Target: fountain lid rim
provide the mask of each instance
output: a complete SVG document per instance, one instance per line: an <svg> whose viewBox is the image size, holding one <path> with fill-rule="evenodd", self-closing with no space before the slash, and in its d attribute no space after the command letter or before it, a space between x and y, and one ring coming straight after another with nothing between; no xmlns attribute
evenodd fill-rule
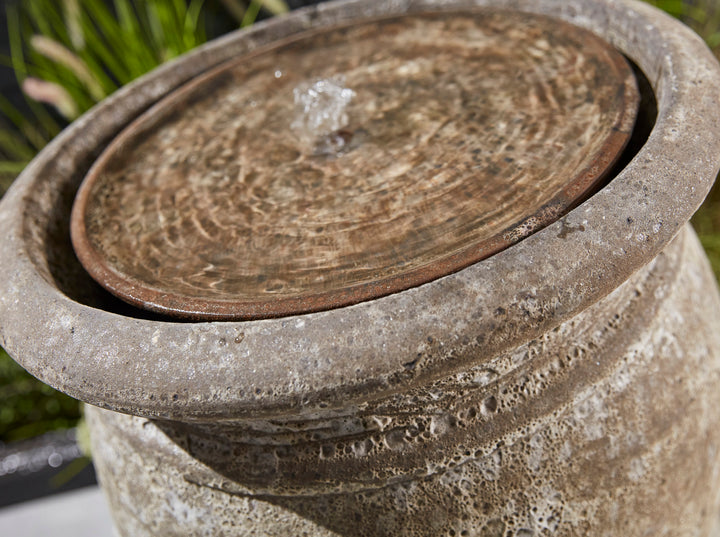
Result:
<svg viewBox="0 0 720 537"><path fill-rule="evenodd" d="M283 319L246 322L184 323L131 318L77 301L62 288L49 269L52 263L38 225L54 225L54 200L77 188L76 168L96 156L97 146L162 95L221 60L281 32L298 31L314 23L367 13L369 6L386 10L391 3L348 0L298 12L292 19L272 20L204 47L120 90L54 139L15 181L0 203L0 253L6 269L0 283L0 343L26 370L54 387L88 403L128 414L182 420L212 420L295 414L304 405L322 401L325 409L346 408L451 374L541 335L604 297L662 252L683 228L707 194L720 167L720 126L717 103L720 99L720 67L706 45L690 29L651 6L628 0L575 0L572 5L522 0L513 5L588 27L616 45L646 73L658 100L658 118L646 144L610 185L563 218L502 253L448 277L408 291L347 308ZM422 374L409 374L403 364L416 357L415 347L441 332L448 343L483 336L480 355L437 354ZM530 292L543 317L528 318L520 308ZM561 238L565 229L583 224L585 231ZM449 297L469 296L462 304L447 308ZM400 334L393 319L402 314L407 329ZM507 315L499 324L496 314L502 307ZM46 192L45 186L61 191L54 197ZM492 276L504 274L503 286ZM257 396L256 388L270 387ZM242 342L232 347L233 336ZM306 365L308 357L320 358Z"/></svg>
<svg viewBox="0 0 720 537"><path fill-rule="evenodd" d="M119 269L104 253L95 248L86 225L93 186L99 182L105 169L123 148L135 143L135 139L156 122L156 115L166 114L214 78L224 75L231 67L289 42L294 42L319 32L330 32L347 24L331 27L320 27L271 42L239 58L232 58L182 85L131 122L105 149L88 173L80 187L72 211L70 226L73 247L81 263L93 279L109 291L132 305L158 313L193 320L211 320L234 321L284 317L340 308L410 289L456 272L498 253L555 221L578 204L609 175L630 138L638 109L639 95L632 71L623 56L608 43L584 29L566 23L568 30L578 33L578 42L589 37L593 45L606 50L607 55L601 59L623 86L621 101L624 106L615 111L614 124L607 130L604 142L594 154L588 153L589 158L584 167L573 170L574 176L569 178L559 193L548 199L533 213L525 213L509 227L426 264L372 281L352 284L327 290L302 292L289 296L269 296L260 300L225 298L197 297L148 284L137 276ZM456 11L496 12L504 10L490 7L480 9L467 7ZM542 21L549 17L524 13Z"/></svg>

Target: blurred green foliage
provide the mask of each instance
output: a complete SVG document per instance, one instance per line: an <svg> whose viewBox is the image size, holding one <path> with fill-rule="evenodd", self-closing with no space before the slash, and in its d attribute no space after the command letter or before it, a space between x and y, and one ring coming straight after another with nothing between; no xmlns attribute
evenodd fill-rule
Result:
<svg viewBox="0 0 720 537"><path fill-rule="evenodd" d="M0 94L0 196L25 166L63 127L120 87L160 65L206 42L205 15L208 7L223 9L227 15L236 19L237 26L251 24L264 8L269 13L277 14L287 10L284 0L253 0L247 3L236 0L113 0L20 0L17 5L11 4L7 11L10 57L0 60L12 67L27 98L27 110L19 110Z"/></svg>
<svg viewBox="0 0 720 537"><path fill-rule="evenodd" d="M644 0L653 5L661 9L682 21L695 30L706 42L713 49L717 49L720 45L720 3L716 0Z"/></svg>
<svg viewBox="0 0 720 537"><path fill-rule="evenodd" d="M0 442L9 442L29 438L55 429L73 426L80 417L80 409L77 401L52 389L29 375L7 355L5 351L0 348Z"/></svg>

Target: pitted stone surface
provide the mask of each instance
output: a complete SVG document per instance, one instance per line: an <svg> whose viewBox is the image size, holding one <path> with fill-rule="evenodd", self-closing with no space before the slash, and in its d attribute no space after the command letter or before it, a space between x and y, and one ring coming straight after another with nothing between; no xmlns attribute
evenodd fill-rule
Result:
<svg viewBox="0 0 720 537"><path fill-rule="evenodd" d="M99 468L119 524L128 536L161 535L482 535L496 537L541 535L638 536L647 534L713 537L718 533L720 416L717 390L720 300L696 240L684 226L707 193L720 165L720 79L716 62L697 36L649 6L628 0L356 1L320 6L213 43L123 89L65 131L26 170L0 202L0 254L5 272L0 284L0 343L28 370L54 386L95 405L140 416L135 418L89 410ZM658 101L657 121L644 146L610 184L562 219L495 256L431 283L361 304L312 314L249 322L172 322L122 305L93 283L73 256L68 233L70 207L80 181L98 154L120 130L165 94L218 63L311 27L410 11L471 5L503 6L551 16L588 28L620 49L646 74Z"/></svg>
<svg viewBox="0 0 720 537"><path fill-rule="evenodd" d="M295 535L390 536L641 535L714 536L718 528L720 453L717 449L720 359L720 332L706 330L692 319L698 308L712 315L720 314L718 295L706 291L715 284L696 239L689 229L654 261L603 300L539 338L486 361L487 366L439 379L423 388L320 418L204 424L158 423L95 410L88 414L98 439L94 453L120 527L133 536L152 535L152 526L124 506L132 501L151 505L165 531L196 535L221 526L227 535ZM117 479L117 473L133 475L132 479Z"/></svg>
<svg viewBox="0 0 720 537"><path fill-rule="evenodd" d="M3 199L0 217L5 234L0 245L8 274L0 284L0 330L5 348L29 370L56 387L94 404L150 416L188 417L283 413L302 404L334 407L423 383L448 368L460 370L473 361L469 357L446 352L422 375L400 376L429 336L444 345L482 336L487 353L496 354L539 334L604 296L663 249L704 198L719 163L720 122L715 121L720 83L716 61L693 33L646 5L577 1L569 2L514 2L511 7L558 17L589 28L616 45L645 71L658 98L659 117L648 142L613 182L563 219L492 258L429 284L363 304L314 314L250 323L175 323L152 319L111 299L89 279L73 256L67 230L71 203L79 182L99 151L121 127L169 90L216 63L312 25L333 24L356 17L369 17L422 9L424 4L400 2L344 2L341 7L326 4L210 44L119 92L60 136L31 164ZM494 314L500 307L508 313L503 323L498 323ZM501 2L480 2L484 5L506 6ZM453 8L474 3L452 2Z"/></svg>
<svg viewBox="0 0 720 537"><path fill-rule="evenodd" d="M646 5L576 1L566 2L514 2L510 7L557 17L591 29L618 47L646 73L658 98L658 120L647 143L611 184L561 220L501 253L450 276L410 290L358 305L314 314L257 322L187 324L163 321L123 305L98 288L74 259L68 235L69 212L77 186L97 154L121 128L168 91L217 63L313 25L334 24L356 17L371 17L424 8L422 3L362 1L320 6L213 43L123 89L63 133L26 170L2 200L0 218L4 233L0 247L7 269L0 285L0 343L29 370L50 384L93 404L149 416L178 417L265 415L281 414L301 406L342 406L393 391L419 385L451 369L458 371L472 363L472 358L444 351L422 375L404 376L405 366L431 336L446 349L451 343L481 336L487 353L494 355L536 336L598 300L659 253L702 201L720 164L720 122L715 120L720 87L716 61L695 34ZM500 308L508 313L500 324L494 314ZM446 3L442 6L475 5L471 2ZM483 2L479 5L506 6L503 2Z"/></svg>

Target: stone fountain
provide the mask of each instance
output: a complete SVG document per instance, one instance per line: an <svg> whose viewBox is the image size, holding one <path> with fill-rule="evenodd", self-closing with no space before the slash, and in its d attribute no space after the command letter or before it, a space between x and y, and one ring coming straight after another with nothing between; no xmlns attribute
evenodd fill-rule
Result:
<svg viewBox="0 0 720 537"><path fill-rule="evenodd" d="M213 42L123 89L67 129L30 165L1 202L1 251L6 277L0 284L0 342L29 372L86 403L96 465L120 535L334 535L351 536L716 535L720 528L720 296L704 255L687 221L705 197L720 166L720 71L709 51L691 31L651 7L629 0L364 1L342 1L304 10ZM296 116L292 99L327 91L341 95L344 107L324 128L308 131L308 116Z"/></svg>

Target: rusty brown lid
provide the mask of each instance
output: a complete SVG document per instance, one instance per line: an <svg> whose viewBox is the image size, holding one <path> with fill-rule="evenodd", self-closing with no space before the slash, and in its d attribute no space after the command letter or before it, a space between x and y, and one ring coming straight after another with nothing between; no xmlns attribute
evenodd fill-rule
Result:
<svg viewBox="0 0 720 537"><path fill-rule="evenodd" d="M238 58L197 79L158 103L117 137L93 166L77 194L71 222L72 241L80 261L97 281L124 300L147 309L195 319L253 319L302 313L352 304L412 287L458 270L499 251L548 224L587 196L617 159L633 128L638 100L633 74L622 56L594 34L557 20L511 11L478 9L390 18L309 33Z"/></svg>

